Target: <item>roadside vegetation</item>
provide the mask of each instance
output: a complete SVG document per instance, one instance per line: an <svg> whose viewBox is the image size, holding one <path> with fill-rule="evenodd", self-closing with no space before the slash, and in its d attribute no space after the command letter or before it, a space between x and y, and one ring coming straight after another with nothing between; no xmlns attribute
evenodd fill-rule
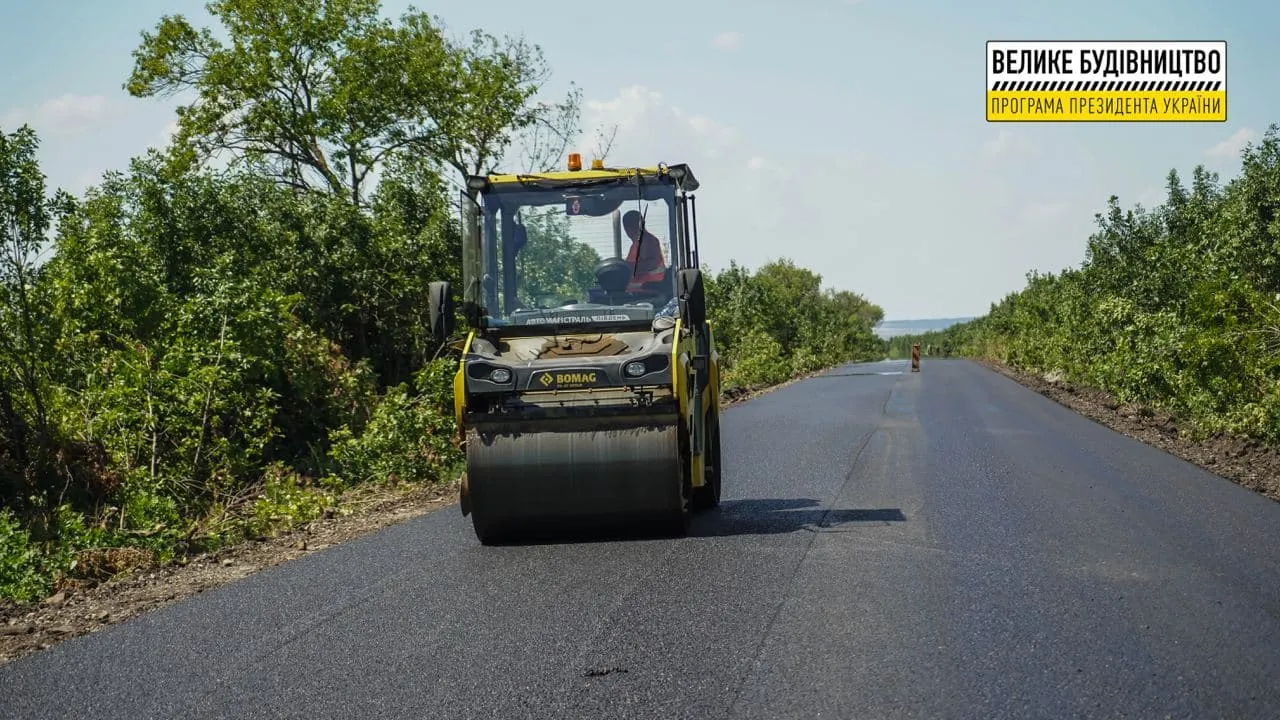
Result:
<svg viewBox="0 0 1280 720"><path fill-rule="evenodd" d="M126 89L138 99L178 94L187 100L170 146L141 155L78 197L47 187L37 160L39 128L0 128L0 598L23 603L137 568L280 532L345 510L352 493L443 483L456 478L462 455L453 434L451 388L455 349L432 342L427 315L429 280L457 280L459 239L454 198L464 176L501 163L532 171L557 166L578 134L578 93L547 103L540 92L549 75L537 45L475 33L458 44L435 18L417 13L385 21L375 0L222 0L208 4L227 40L168 15L141 39ZM858 294L822 289L821 276L781 259L751 272L736 265L707 277L707 292L731 387L755 387L884 351L871 329L883 313Z"/></svg>
<svg viewBox="0 0 1280 720"><path fill-rule="evenodd" d="M1273 125L1259 142L1243 149L1241 173L1225 184L1202 167L1194 168L1188 188L1174 169L1167 174L1167 200L1160 207L1123 209L1117 197L1110 197L1107 211L1097 216L1098 230L1088 239L1086 259L1080 267L1049 274L1030 273L1025 288L992 305L988 315L938 332L890 340L893 356L908 357L913 341L938 356L961 356L993 360L1018 370L1104 391L1120 402L1167 413L1196 441L1217 435L1244 438L1272 446L1280 443L1280 225L1280 131Z"/></svg>

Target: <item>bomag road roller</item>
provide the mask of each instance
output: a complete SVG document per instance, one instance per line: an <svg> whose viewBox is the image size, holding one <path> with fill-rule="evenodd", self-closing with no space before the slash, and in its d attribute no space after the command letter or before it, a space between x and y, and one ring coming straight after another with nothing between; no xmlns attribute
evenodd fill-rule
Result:
<svg viewBox="0 0 1280 720"><path fill-rule="evenodd" d="M718 505L721 493L719 357L709 321L699 263L694 192L699 185L687 164L665 164L644 168L607 168L598 160L583 170L579 154L569 154L568 170L529 175L497 174L470 177L461 198L463 267L457 300L446 281L431 284L430 319L438 341L454 338L455 316L465 320L462 356L453 383L456 419L465 438L466 464L460 504L482 544L517 541L527 531L601 528L639 521L667 536L686 534L693 513Z"/></svg>

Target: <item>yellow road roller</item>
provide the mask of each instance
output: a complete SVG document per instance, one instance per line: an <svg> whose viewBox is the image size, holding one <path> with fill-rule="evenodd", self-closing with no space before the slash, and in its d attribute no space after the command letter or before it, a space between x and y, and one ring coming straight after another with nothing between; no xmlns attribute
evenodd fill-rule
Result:
<svg viewBox="0 0 1280 720"><path fill-rule="evenodd" d="M465 438L466 466L460 505L483 545L517 541L528 533L641 522L668 535L685 535L693 514L719 505L721 492L719 358L707 312L697 241L695 192L700 185L686 164L617 168L595 161L585 170L578 154L570 154L567 170L535 174L491 174L471 177L461 195L463 285L456 299L448 281L431 283L430 322L439 342L455 337L455 317L466 323L461 356L453 387L456 419Z"/></svg>

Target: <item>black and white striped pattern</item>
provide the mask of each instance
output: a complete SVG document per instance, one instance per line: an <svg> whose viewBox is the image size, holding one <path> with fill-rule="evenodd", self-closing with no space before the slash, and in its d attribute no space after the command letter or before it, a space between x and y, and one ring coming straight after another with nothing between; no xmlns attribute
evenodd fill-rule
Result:
<svg viewBox="0 0 1280 720"><path fill-rule="evenodd" d="M1026 91L1033 92L1042 91L1046 92L1065 91L1117 91L1162 92L1189 91L1213 91L1222 89L1223 81L996 81L991 88L992 91Z"/></svg>

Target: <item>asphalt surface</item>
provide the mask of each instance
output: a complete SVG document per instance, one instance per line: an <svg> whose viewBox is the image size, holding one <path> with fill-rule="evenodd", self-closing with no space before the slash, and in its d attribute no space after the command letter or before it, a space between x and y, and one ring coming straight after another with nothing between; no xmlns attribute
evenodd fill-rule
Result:
<svg viewBox="0 0 1280 720"><path fill-rule="evenodd" d="M0 668L0 718L380 717L385 718L999 718L1003 717L1276 718L1280 707L1280 505L1090 421L967 361L926 361L919 375L894 362L842 368L725 411L722 440L727 474L723 508L697 520L690 538L484 548L455 506L304 558Z"/></svg>

